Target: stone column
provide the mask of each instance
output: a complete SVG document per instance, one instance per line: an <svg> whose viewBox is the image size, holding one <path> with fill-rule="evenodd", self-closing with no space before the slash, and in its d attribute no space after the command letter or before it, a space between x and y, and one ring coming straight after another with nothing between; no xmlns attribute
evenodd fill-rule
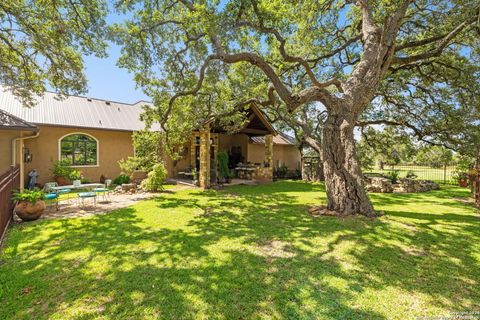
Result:
<svg viewBox="0 0 480 320"><path fill-rule="evenodd" d="M210 188L210 125L206 124L200 131L200 164L199 179L199 183L201 188Z"/></svg>
<svg viewBox="0 0 480 320"><path fill-rule="evenodd" d="M266 135L265 138L265 163L268 164L269 167L273 168L273 135Z"/></svg>

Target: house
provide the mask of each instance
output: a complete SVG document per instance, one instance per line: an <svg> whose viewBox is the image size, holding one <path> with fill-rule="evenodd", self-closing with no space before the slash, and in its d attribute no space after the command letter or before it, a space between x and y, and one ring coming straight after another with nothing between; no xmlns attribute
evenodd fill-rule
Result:
<svg viewBox="0 0 480 320"><path fill-rule="evenodd" d="M0 87L0 174L5 171L12 165L20 165L22 185L27 182L27 173L34 168L39 175L38 182L42 184L53 179L51 171L54 160L69 159L74 167L79 169L87 180L99 181L101 174L112 179L120 174L118 161L134 155L134 149L132 143L132 132L145 129L145 124L139 119L144 106L150 102L142 101L131 104L79 96L69 96L63 99L58 99L55 93L46 92L44 96L37 99L36 107L26 108L6 89ZM173 178L195 169L200 173L200 182L203 187L208 187L214 178L216 170L216 154L223 149L228 152L234 168L242 177L245 170L250 174L245 177L258 180L272 180L274 166L287 165L292 171L300 167L300 153L290 138L276 132L260 110L252 105L247 115L249 122L236 134L228 134L212 123L192 134L191 141L185 145L183 157L174 161L167 157L166 165L169 178Z"/></svg>

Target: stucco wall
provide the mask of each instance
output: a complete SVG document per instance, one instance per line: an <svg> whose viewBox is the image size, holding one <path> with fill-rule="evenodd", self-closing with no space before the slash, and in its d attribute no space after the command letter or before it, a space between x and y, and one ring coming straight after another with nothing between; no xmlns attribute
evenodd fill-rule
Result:
<svg viewBox="0 0 480 320"><path fill-rule="evenodd" d="M15 130L0 130L0 174L6 172L10 168L12 160L12 139L16 138L21 136L21 131Z"/></svg>
<svg viewBox="0 0 480 320"><path fill-rule="evenodd" d="M40 134L37 138L25 141L24 147L29 148L33 156L33 162L25 164L25 174L35 168L39 174L39 183L44 183L49 181L53 181L51 170L53 161L59 160L59 139L67 134L80 133L89 134L98 140L98 164L95 166L74 166L83 173L84 177L91 181L99 181L102 174L109 178L113 179L120 174L120 170L118 161L129 156L133 156L134 152L131 139L132 132L106 130L84 129L80 128L64 127L39 126L40 130Z"/></svg>
<svg viewBox="0 0 480 320"><path fill-rule="evenodd" d="M287 145L274 145L273 150L273 163L274 167L278 167L284 164L291 170L300 169L300 164L301 158L300 153L295 146ZM262 144L254 144L250 143L248 146L248 161L255 163L261 163L264 161L265 153L265 146Z"/></svg>

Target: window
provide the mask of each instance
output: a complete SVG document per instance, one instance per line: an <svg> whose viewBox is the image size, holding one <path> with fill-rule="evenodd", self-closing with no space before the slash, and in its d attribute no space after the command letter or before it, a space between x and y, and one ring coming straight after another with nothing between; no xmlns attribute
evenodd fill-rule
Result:
<svg viewBox="0 0 480 320"><path fill-rule="evenodd" d="M98 145L97 140L90 136L83 134L72 134L61 138L60 143L60 160L68 159L72 165L97 165L97 157Z"/></svg>

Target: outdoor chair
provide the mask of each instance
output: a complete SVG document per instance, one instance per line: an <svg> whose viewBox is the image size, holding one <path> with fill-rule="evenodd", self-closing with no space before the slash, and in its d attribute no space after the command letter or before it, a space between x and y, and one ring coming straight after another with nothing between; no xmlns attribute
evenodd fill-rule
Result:
<svg viewBox="0 0 480 320"><path fill-rule="evenodd" d="M80 192L79 194L78 192L78 197L81 201L82 208L84 205L84 203L85 199L92 198L93 198L94 206L96 206L96 202L97 194L96 192Z"/></svg>
<svg viewBox="0 0 480 320"><path fill-rule="evenodd" d="M103 200L106 201L110 200L109 199L109 195L111 190L109 188L112 182L112 180L108 179L106 180L105 181L105 187L101 188L94 188L93 191L94 192L98 194L103 196Z"/></svg>
<svg viewBox="0 0 480 320"><path fill-rule="evenodd" d="M46 204L46 205L51 207L54 203L56 206L56 211L60 210L59 209L59 196L57 193L53 192L52 193L48 193L44 195L44 200Z"/></svg>
<svg viewBox="0 0 480 320"><path fill-rule="evenodd" d="M63 194L67 194L71 192L71 189L69 188L65 188L58 190L53 190L52 187L58 187L58 184L55 182L48 182L44 184L43 191L47 193L56 193L59 195Z"/></svg>

